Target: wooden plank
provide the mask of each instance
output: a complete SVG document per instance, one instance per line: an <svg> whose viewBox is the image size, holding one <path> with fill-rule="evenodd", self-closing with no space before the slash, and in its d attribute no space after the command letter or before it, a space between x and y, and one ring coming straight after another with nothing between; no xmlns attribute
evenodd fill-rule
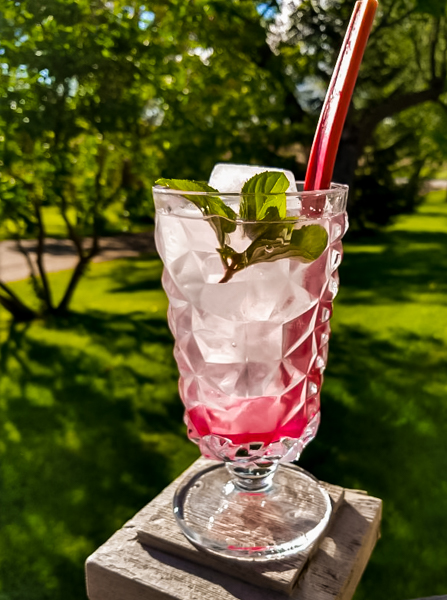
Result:
<svg viewBox="0 0 447 600"><path fill-rule="evenodd" d="M87 560L86 569L88 597L92 600L217 600L283 600L288 597L282 592L255 586L205 566L142 545L138 542L137 533L141 520L152 511L149 504L121 529L117 532ZM330 529L304 572L292 594L292 600L350 600L368 560L378 536L381 510L381 501L365 495L345 491L345 498Z"/></svg>
<svg viewBox="0 0 447 600"><path fill-rule="evenodd" d="M346 600L352 598L377 541L380 536L380 525L382 510L382 504L381 500L367 496L363 493L357 493L353 490L345 490L345 499L331 530L329 535L323 539L313 559L310 563L307 571L299 581L296 593L299 600Z"/></svg>
<svg viewBox="0 0 447 600"><path fill-rule="evenodd" d="M250 562L246 561L240 562L214 556L198 549L188 541L179 528L175 520L172 509L173 496L179 482L175 482L170 485L155 499L148 506L143 518L138 518L137 532L138 540L145 545L162 551L212 568L231 575L249 583L279 591L290 595L304 567L318 547L318 540L305 551L294 556L278 561L272 561L268 563ZM343 500L344 491L341 487L328 484L323 484L330 495L333 506L333 519ZM200 458L182 477L193 475L203 468L215 463Z"/></svg>

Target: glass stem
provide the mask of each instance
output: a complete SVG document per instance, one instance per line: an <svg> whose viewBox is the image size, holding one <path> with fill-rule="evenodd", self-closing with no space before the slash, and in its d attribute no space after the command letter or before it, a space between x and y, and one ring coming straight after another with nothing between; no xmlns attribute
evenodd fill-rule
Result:
<svg viewBox="0 0 447 600"><path fill-rule="evenodd" d="M227 462L226 466L231 475L235 487L241 491L250 492L265 492L271 487L274 476L278 466L278 461L266 461L264 465L244 465L244 463L232 462Z"/></svg>

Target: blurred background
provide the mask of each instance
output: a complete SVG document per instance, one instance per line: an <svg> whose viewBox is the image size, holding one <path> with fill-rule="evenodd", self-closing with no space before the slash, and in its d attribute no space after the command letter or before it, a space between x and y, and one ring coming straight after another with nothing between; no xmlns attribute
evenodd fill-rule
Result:
<svg viewBox="0 0 447 600"><path fill-rule="evenodd" d="M186 436L166 315L167 302L160 285L161 265L153 245L152 183L159 177L207 179L214 164L220 161L287 167L302 179L322 102L353 6L353 1L155 0L148 4L134 0L0 0L0 600L77 600L85 598L83 564L87 556L199 455ZM351 229L346 238L340 290L335 307L329 364L322 393L322 428L304 454L300 464L328 482L366 490L384 500L383 533L355 596L356 600L398 600L447 593L446 557L447 499L447 21L445 0L382 0L342 139L334 179L351 184L349 207Z"/></svg>

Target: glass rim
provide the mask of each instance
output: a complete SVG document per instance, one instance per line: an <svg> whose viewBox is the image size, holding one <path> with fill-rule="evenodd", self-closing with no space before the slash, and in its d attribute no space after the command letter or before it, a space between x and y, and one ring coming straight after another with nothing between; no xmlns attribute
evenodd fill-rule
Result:
<svg viewBox="0 0 447 600"><path fill-rule="evenodd" d="M216 195L233 198L237 198L243 196L251 196L262 195L267 197L278 195L278 192L263 192L253 193L233 192L223 192L176 190L167 187L167 186L155 185L151 188L155 192L168 195L175 195L182 196L186 195L199 196L216 196ZM335 183L331 183L331 187L329 189L291 192L285 192L286 198L294 198L298 197L303 198L309 197L333 195L342 192L348 193L349 186L345 184ZM295 181L299 185L304 185L304 181Z"/></svg>

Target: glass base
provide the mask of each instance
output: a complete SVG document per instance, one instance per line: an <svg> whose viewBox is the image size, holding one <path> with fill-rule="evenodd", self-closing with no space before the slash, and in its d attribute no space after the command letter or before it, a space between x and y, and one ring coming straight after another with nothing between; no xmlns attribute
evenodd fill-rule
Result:
<svg viewBox="0 0 447 600"><path fill-rule="evenodd" d="M184 534L195 546L217 555L232 558L261 561L275 560L303 551L319 538L328 525L332 510L331 501L327 492L313 476L296 466L287 464L275 465L264 470L258 469L250 473L233 463L222 463L207 468L182 483L174 496L174 513L178 523Z"/></svg>

